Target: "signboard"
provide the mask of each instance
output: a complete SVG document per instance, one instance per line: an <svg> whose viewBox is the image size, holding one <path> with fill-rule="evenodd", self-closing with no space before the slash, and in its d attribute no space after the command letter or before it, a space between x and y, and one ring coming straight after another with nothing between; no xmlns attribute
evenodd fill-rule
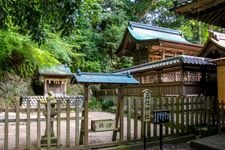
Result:
<svg viewBox="0 0 225 150"><path fill-rule="evenodd" d="M92 120L91 123L91 130L95 132L110 131L115 130L115 120L109 119L105 119L103 120Z"/></svg>
<svg viewBox="0 0 225 150"><path fill-rule="evenodd" d="M169 115L169 110L156 110L158 111L153 111L154 123L168 123L169 121L170 113Z"/></svg>
<svg viewBox="0 0 225 150"><path fill-rule="evenodd" d="M151 108L153 101L151 99L151 91L147 89L143 91L143 118L145 122L146 122L150 121L151 117L150 111L151 113Z"/></svg>

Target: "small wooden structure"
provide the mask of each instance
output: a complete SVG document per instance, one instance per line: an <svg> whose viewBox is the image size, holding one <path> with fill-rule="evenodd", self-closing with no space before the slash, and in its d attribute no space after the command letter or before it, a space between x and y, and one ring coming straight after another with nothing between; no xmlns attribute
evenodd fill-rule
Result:
<svg viewBox="0 0 225 150"><path fill-rule="evenodd" d="M167 28L152 26L146 24L134 22L129 22L129 24L124 34L123 38L119 47L116 53L116 54L120 56L124 56L133 57L133 64L136 65L154 61L163 59L176 56L179 55L195 55L199 52L202 47L198 45L191 43L184 39L180 31L175 30Z"/></svg>
<svg viewBox="0 0 225 150"><path fill-rule="evenodd" d="M44 95L46 96L48 95L48 91L53 91L55 96L66 96L67 82L67 81L72 75L72 74L69 68L65 65L62 64L60 65L49 68L41 69L39 70L39 74L41 79L44 83Z"/></svg>
<svg viewBox="0 0 225 150"><path fill-rule="evenodd" d="M171 10L173 10L177 13L182 14L189 18L193 18L210 24L220 26L224 28L225 26L225 22L224 18L225 14L225 1L223 0L176 0L174 3L174 8Z"/></svg>
<svg viewBox="0 0 225 150"><path fill-rule="evenodd" d="M128 96L134 96L141 95L141 91L147 88L152 91L152 96L168 96L191 95L210 95L215 96L217 95L216 74L216 64L210 62L210 59L206 58L190 56L182 55L162 60L143 64L124 69L116 71L115 73L124 73L129 72L141 83L138 87L136 86L126 86L124 89L124 94ZM109 86L104 86L101 94L107 93L108 95L112 94L108 91L113 88Z"/></svg>
<svg viewBox="0 0 225 150"><path fill-rule="evenodd" d="M129 74L122 74L102 73L94 73L82 72L79 70L74 74L71 80L71 84L75 84L75 83L84 85L84 109L82 115L84 118L81 123L81 125L80 144L84 144L85 149L89 148L88 147L88 110L89 90L89 85L94 84L110 84L117 85L119 90L118 91L118 96L116 113L115 120L115 129L119 128L120 136L120 141L123 141L123 128L124 130L123 123L123 112L124 114L123 107L123 100L122 85L133 84L139 84L139 82ZM114 142L116 139L117 134L117 130L116 129L113 133L112 138Z"/></svg>
<svg viewBox="0 0 225 150"><path fill-rule="evenodd" d="M202 49L198 55L199 57L203 57L215 59L225 57L225 34L223 33L216 32L211 30L209 30L209 36L207 41Z"/></svg>

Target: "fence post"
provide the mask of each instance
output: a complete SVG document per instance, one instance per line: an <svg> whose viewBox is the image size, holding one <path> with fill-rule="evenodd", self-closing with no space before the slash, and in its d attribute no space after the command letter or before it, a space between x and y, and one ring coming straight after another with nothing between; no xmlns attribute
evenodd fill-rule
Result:
<svg viewBox="0 0 225 150"><path fill-rule="evenodd" d="M134 102L134 139L137 139L138 137L138 118L137 113L138 115L137 105L137 101L135 97Z"/></svg>
<svg viewBox="0 0 225 150"><path fill-rule="evenodd" d="M186 115L186 131L189 132L189 123L190 125L189 120L189 111L190 101L190 97L186 97L186 106L185 104L186 110L185 109Z"/></svg>
<svg viewBox="0 0 225 150"><path fill-rule="evenodd" d="M9 130L8 132L9 128L8 130L9 123L8 122L9 117L8 114L9 116L8 111L9 111L8 108L8 100L5 100L5 125L4 130L5 128L4 133L4 149L7 150L8 150L8 134Z"/></svg>
<svg viewBox="0 0 225 150"><path fill-rule="evenodd" d="M174 98L170 98L170 104L169 102L170 107L171 121L170 119L171 124L170 122L171 126L171 134L174 134L174 101L177 100L173 97Z"/></svg>
<svg viewBox="0 0 225 150"><path fill-rule="evenodd" d="M19 149L19 126L20 112L20 101L18 100L16 100L16 140L15 138L16 142L16 149Z"/></svg>
<svg viewBox="0 0 225 150"><path fill-rule="evenodd" d="M30 150L28 149L30 149L30 100L27 100L27 114L26 129L26 149Z"/></svg>
<svg viewBox="0 0 225 150"><path fill-rule="evenodd" d="M78 100L76 100L75 115L75 128L76 126L75 131L75 148L76 146L78 150L79 142L79 125L80 127L79 118L80 120L79 115L79 111L80 107L79 109L79 104Z"/></svg>
<svg viewBox="0 0 225 150"><path fill-rule="evenodd" d="M47 147L50 148L51 146L51 130L50 132L51 126L51 117L50 113L51 115L51 110L50 101L47 101L47 116L46 125L47 131L46 129L47 133Z"/></svg>
<svg viewBox="0 0 225 150"><path fill-rule="evenodd" d="M66 118L67 116L66 123L66 147L70 147L70 99L68 98L69 99L65 99L67 100L66 103Z"/></svg>
<svg viewBox="0 0 225 150"><path fill-rule="evenodd" d="M61 101L58 100L57 103L57 146L60 147L61 145L60 140L61 142L61 132L60 134L61 128L60 129L61 126L61 121L60 117L61 111L60 104L61 106Z"/></svg>
<svg viewBox="0 0 225 150"><path fill-rule="evenodd" d="M184 131L184 102L186 99L186 97L182 96L179 98L181 101L181 108L180 112L181 118L181 132L183 135Z"/></svg>
<svg viewBox="0 0 225 150"><path fill-rule="evenodd" d="M40 104L40 100L37 100L37 148L40 149L41 147L41 127L40 122L41 124L40 119L40 109L41 105Z"/></svg>
<svg viewBox="0 0 225 150"><path fill-rule="evenodd" d="M131 138L131 99L129 98L127 98L127 140L130 140Z"/></svg>
<svg viewBox="0 0 225 150"><path fill-rule="evenodd" d="M176 132L177 136L179 133L179 114L180 116L179 111L179 104L180 106L179 99L180 101L179 96L176 100Z"/></svg>

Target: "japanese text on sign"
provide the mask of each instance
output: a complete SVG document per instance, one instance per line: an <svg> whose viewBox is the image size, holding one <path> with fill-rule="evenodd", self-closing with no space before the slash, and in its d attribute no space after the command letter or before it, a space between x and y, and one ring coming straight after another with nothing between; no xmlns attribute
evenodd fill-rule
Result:
<svg viewBox="0 0 225 150"><path fill-rule="evenodd" d="M144 90L143 93L143 113L144 121L150 121L151 117L150 112L151 112L151 108L153 101L151 99L151 92L148 90Z"/></svg>
<svg viewBox="0 0 225 150"><path fill-rule="evenodd" d="M169 116L170 118L169 110L161 110L157 111L154 111L153 114L154 119L154 123L165 123L169 122Z"/></svg>

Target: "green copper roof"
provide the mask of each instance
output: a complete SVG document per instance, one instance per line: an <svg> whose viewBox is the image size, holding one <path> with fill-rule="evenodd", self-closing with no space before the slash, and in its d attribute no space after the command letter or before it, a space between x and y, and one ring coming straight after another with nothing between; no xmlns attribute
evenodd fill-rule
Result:
<svg viewBox="0 0 225 150"><path fill-rule="evenodd" d="M139 84L139 82L128 73L123 74L105 73L96 73L84 72L80 72L80 70L78 70L77 73L74 74L71 80L71 84L77 83L96 84Z"/></svg>
<svg viewBox="0 0 225 150"><path fill-rule="evenodd" d="M72 75L72 71L71 73L70 68L69 69L66 65L62 64L60 65L59 65L47 68L40 69L39 72L40 75L47 75L62 76L68 76Z"/></svg>
<svg viewBox="0 0 225 150"><path fill-rule="evenodd" d="M133 38L139 41L152 40L163 40L168 41L181 43L188 44L192 44L183 38L181 32L179 31L167 28L158 27L154 26L152 26L145 24L133 22L130 22L128 27L128 31L129 31Z"/></svg>

